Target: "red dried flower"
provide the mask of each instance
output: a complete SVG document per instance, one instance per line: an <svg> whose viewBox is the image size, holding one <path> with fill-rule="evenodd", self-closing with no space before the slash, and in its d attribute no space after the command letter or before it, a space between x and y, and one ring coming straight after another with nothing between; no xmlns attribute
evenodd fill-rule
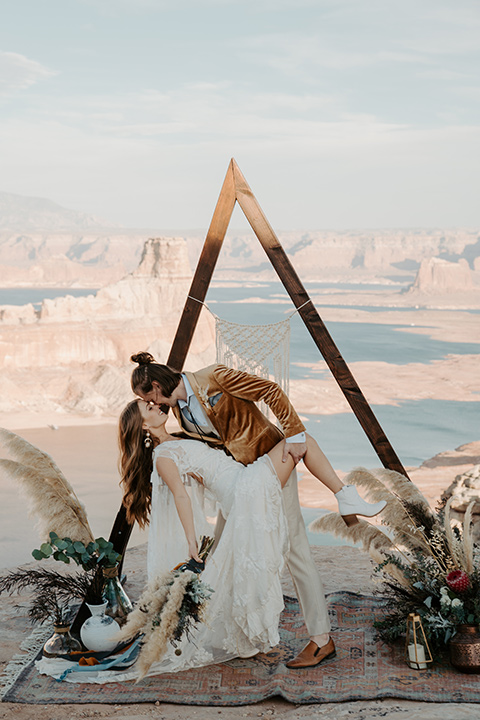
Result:
<svg viewBox="0 0 480 720"><path fill-rule="evenodd" d="M454 591L460 593L466 591L470 585L470 581L468 575L464 571L458 570L454 570L449 573L446 577L446 581L448 586Z"/></svg>

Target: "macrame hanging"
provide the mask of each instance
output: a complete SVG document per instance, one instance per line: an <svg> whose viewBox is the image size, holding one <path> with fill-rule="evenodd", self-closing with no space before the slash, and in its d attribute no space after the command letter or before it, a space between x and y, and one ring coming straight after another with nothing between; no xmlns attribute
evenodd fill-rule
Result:
<svg viewBox="0 0 480 720"><path fill-rule="evenodd" d="M242 325L225 320L214 315L216 326L216 362L266 379L273 379L288 396L289 390L290 317L277 323L265 325ZM259 407L266 416L271 414L267 405L262 402Z"/></svg>
<svg viewBox="0 0 480 720"><path fill-rule="evenodd" d="M288 396L289 390L290 319L301 308L296 308L287 318L279 322L263 325L247 325L230 322L219 317L209 308L207 304L192 297L187 296L191 299L201 303L214 317L216 326L216 362L231 368L241 370L266 379L273 379ZM257 403L264 414L272 419L273 415L265 402Z"/></svg>

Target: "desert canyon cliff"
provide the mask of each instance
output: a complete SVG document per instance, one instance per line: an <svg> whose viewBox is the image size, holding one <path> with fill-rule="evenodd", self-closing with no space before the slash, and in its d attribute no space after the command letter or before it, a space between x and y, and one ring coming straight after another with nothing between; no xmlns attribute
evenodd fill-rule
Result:
<svg viewBox="0 0 480 720"><path fill-rule="evenodd" d="M114 417L129 396L130 354L148 348L161 362L166 360L206 232L185 230L180 237L167 237L165 233L120 228L84 214L67 210L49 201L0 193L0 288L63 287L67 296L41 302L41 306L0 305L0 413L57 413L60 417ZM480 231L472 230L415 229L375 231L279 231L278 236L302 282L318 283L311 287L312 297L324 320L386 323L401 321L400 314L388 314L388 309L401 309L406 332L422 332L453 340L478 342L478 320L467 310L480 308ZM225 239L213 280L223 282L267 281L278 279L257 238L251 233L230 231ZM192 369L214 361L213 322L203 310L187 364ZM92 293L84 297L68 296L68 288L88 288ZM380 312L368 313L360 309L376 306ZM448 375L458 376L458 369L452 368ZM459 323L458 309L465 310Z"/></svg>
<svg viewBox="0 0 480 720"><path fill-rule="evenodd" d="M186 242L180 238L156 238L146 240L138 267L120 280L104 287L94 294L83 297L66 296L44 301L38 311L31 304L23 306L5 306L0 309L0 366L2 370L0 412L14 412L27 408L35 412L48 411L114 415L132 395L129 386L130 354L141 349L149 349L161 363L166 360L191 281L191 272L188 260ZM213 323L208 313L202 313L192 344L189 363L192 367L213 362Z"/></svg>
<svg viewBox="0 0 480 720"><path fill-rule="evenodd" d="M171 236L165 229L126 229L92 216L64 208L49 200L25 197L0 192L0 288L34 286L99 288L119 280L138 266L146 237ZM472 275L473 286L480 286L480 232L475 229L454 229L340 230L302 230L282 231L276 228L279 239L303 281L367 282L378 281L383 283L412 282L422 263L428 262L433 258L468 268ZM277 279L273 269L256 237L249 231L238 232L231 228L224 241L215 275L217 279L243 280L246 274L257 279ZM175 231L186 240L191 268L195 266L205 237L205 230ZM450 273L447 282L448 290L455 283L463 288L461 272ZM420 291L426 290L427 273L423 270Z"/></svg>

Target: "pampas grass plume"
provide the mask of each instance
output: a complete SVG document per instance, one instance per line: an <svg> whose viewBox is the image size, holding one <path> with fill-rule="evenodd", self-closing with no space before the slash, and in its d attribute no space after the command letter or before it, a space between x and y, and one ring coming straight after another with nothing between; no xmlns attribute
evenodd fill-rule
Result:
<svg viewBox="0 0 480 720"><path fill-rule="evenodd" d="M167 598L172 580L171 572L167 572L159 576L149 583L139 599L133 611L128 614L127 621L118 633L117 638L119 642L128 640L133 638L139 633L146 634L150 632L153 620L156 614L159 613Z"/></svg>
<svg viewBox="0 0 480 720"><path fill-rule="evenodd" d="M376 527L363 520L359 520L357 524L348 527L342 518L338 513L330 513L314 520L309 526L309 530L313 532L329 532L337 536L342 537L356 543L361 541L365 551L370 552L370 548L374 548L378 551L392 552L394 548L393 544L386 534Z"/></svg>
<svg viewBox="0 0 480 720"><path fill-rule="evenodd" d="M316 532L329 532L338 537L342 537L353 542L362 542L364 551L368 552L373 561L378 564L383 563L389 554L392 554L396 550L395 546L387 535L378 528L363 520L359 520L357 524L348 527L342 518L338 513L329 513L313 521L309 526L309 530ZM404 586L410 585L399 567L389 562L382 570L389 574Z"/></svg>
<svg viewBox="0 0 480 720"><path fill-rule="evenodd" d="M404 500L420 505L433 517L433 513L428 502L428 501L415 484L402 474L395 471L383 468L372 470L379 481L391 487L392 492Z"/></svg>
<svg viewBox="0 0 480 720"><path fill-rule="evenodd" d="M30 513L38 517L37 524L42 540L47 540L50 532L54 531L61 537L71 537L86 544L95 539L90 528L84 507L71 486L49 455L43 452L22 438L7 430L0 428L0 441L13 459L0 459L0 476L18 484L27 498Z"/></svg>
<svg viewBox="0 0 480 720"><path fill-rule="evenodd" d="M137 663L139 677L136 682L139 682L142 678L146 676L152 664L161 660L165 653L167 645L175 630L178 624L179 618L179 613L185 593L185 588L194 576L193 572L185 571L176 576L168 594L168 598L161 612L159 625L155 626L147 636L146 641L142 647Z"/></svg>

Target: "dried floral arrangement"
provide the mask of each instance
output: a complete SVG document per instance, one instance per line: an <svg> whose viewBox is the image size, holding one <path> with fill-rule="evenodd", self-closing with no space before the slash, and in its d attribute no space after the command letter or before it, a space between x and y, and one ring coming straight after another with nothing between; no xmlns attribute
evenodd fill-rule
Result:
<svg viewBox="0 0 480 720"><path fill-rule="evenodd" d="M0 459L0 476L18 485L26 497L30 514L36 517L40 537L44 540L40 548L33 550L32 555L37 561L49 558L69 564L72 560L84 572L64 576L52 570L27 569L9 573L0 578L0 593L19 591L29 587L36 592L28 613L33 622L43 622L51 618L56 624L63 624L69 619L71 612L68 604L75 600L85 600L91 604L101 603L103 584L102 567L115 567L122 557L114 551L113 544L102 537L95 539L89 525L85 509L68 481L50 456L11 431L0 428L0 449L6 452L10 457Z"/></svg>
<svg viewBox="0 0 480 720"><path fill-rule="evenodd" d="M345 478L345 482L362 487L371 501L386 500L387 504L381 515L384 530L360 519L357 525L347 527L339 515L333 512L316 520L309 526L312 531L329 532L356 542L361 542L376 564L374 572L383 582L379 592L388 599L388 611L383 619L375 623L379 635L386 642L391 642L404 635L407 616L411 611L420 615L427 636L432 646L439 648L453 636L459 624L480 624L480 549L474 544L471 529L473 502L467 507L463 527L454 527L450 513L452 499L433 510L415 484L399 473L383 469L370 472L359 467Z"/></svg>
<svg viewBox="0 0 480 720"><path fill-rule="evenodd" d="M169 642L175 647L184 636L189 637L194 626L203 620L207 602L214 591L200 579L199 575L213 545L213 540L208 537L201 537L199 555L202 562L191 560L156 578L146 588L119 635L119 641L131 640L139 635L145 636L136 665L139 673L139 680L145 677L153 663L162 660Z"/></svg>
<svg viewBox="0 0 480 720"><path fill-rule="evenodd" d="M38 560L49 558L69 564L73 560L84 572L65 576L50 570L22 570L0 577L0 593L32 587L35 591L35 597L29 610L30 619L41 622L51 618L59 625L69 619L69 601L75 597L93 604L101 601L103 585L102 568L114 566L122 557L113 549L113 544L103 538L94 539L84 508L73 489L50 456L10 431L0 428L0 448L9 452L10 458L0 460L0 475L18 484L26 496L31 514L36 516L38 529L45 542L31 553ZM129 639L143 633L145 638L138 663L142 677L146 674L151 664L163 657L168 641L175 645L184 636L188 636L194 625L202 620L206 604L213 590L198 578L214 542L210 537L202 537L199 553L202 563L191 559L161 577L146 589L122 630L118 640Z"/></svg>

